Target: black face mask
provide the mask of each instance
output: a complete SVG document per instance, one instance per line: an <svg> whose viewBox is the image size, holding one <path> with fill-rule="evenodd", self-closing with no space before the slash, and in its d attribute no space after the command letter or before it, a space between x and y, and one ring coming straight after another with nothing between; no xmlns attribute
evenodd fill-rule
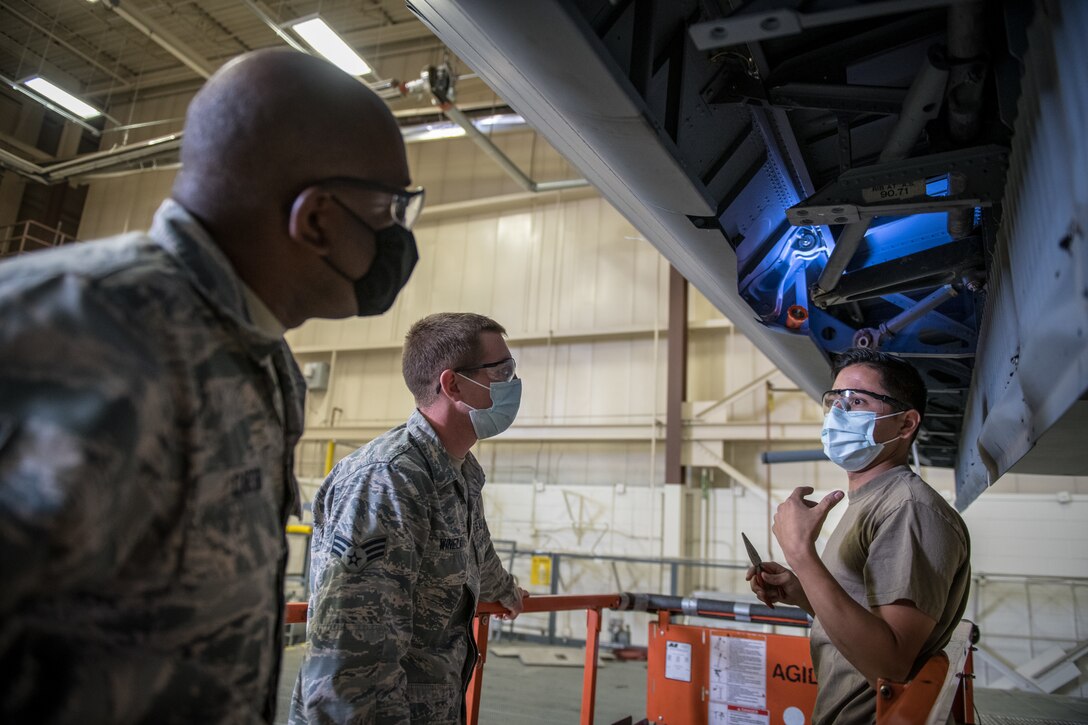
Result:
<svg viewBox="0 0 1088 725"><path fill-rule="evenodd" d="M370 268L364 276L358 279L352 279L326 257L321 258L342 277L353 284L357 305L357 316L371 316L383 314L392 306L399 292L408 281L418 260L418 253L413 233L397 224L376 231L361 217L333 195L334 200L351 216L374 234L375 256Z"/></svg>

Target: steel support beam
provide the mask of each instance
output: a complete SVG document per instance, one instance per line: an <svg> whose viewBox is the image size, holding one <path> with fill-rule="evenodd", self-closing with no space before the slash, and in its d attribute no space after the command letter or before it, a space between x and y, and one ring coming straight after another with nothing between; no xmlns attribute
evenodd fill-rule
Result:
<svg viewBox="0 0 1088 725"><path fill-rule="evenodd" d="M922 67L916 76L905 98L896 124L879 157L880 165L907 157L928 121L937 116L948 76L947 64L937 48L931 48ZM835 288L864 237L871 221L871 215L863 218L843 214L836 204L828 209L831 215L820 223L845 224L838 236L833 250L817 282L810 293L815 304L825 305L821 297ZM849 173L840 177L832 186L840 183ZM799 214L797 218L808 218L809 214ZM878 199L887 198L881 194L875 194ZM790 217L791 223L798 224Z"/></svg>
<svg viewBox="0 0 1088 725"><path fill-rule="evenodd" d="M129 3L123 4L110 2L106 2L101 5L112 11L124 20L180 61L199 76L205 79L209 78L214 70L213 66L193 49Z"/></svg>
<svg viewBox="0 0 1088 725"><path fill-rule="evenodd" d="M682 448L683 432L682 412L686 388L687 349L688 337L687 328L688 282L675 267L670 266L667 350L667 385L665 460L665 483L683 484Z"/></svg>
<svg viewBox="0 0 1088 725"><path fill-rule="evenodd" d="M726 18L694 24L688 29L692 39L698 50L711 50L750 42L799 34L805 29L878 18L886 15L910 13L951 4L955 0L884 0L822 11L803 13L790 8L781 8L763 11L735 13Z"/></svg>
<svg viewBox="0 0 1088 725"><path fill-rule="evenodd" d="M446 103L441 106L445 115L464 130L466 134L482 151L490 157L521 187L527 191L535 193L578 188L589 186L589 182L583 178L541 182L533 180L527 175L500 149L492 141L489 137L481 132L464 113L451 103Z"/></svg>
<svg viewBox="0 0 1088 725"><path fill-rule="evenodd" d="M792 82L770 88L767 95L772 106L787 108L799 108L845 112L853 114L866 114L870 113L892 115L900 113L907 95L906 89L855 85L820 83Z"/></svg>
<svg viewBox="0 0 1088 725"><path fill-rule="evenodd" d="M823 304L831 305L857 301L928 288L967 279L967 289L972 292L981 291L981 282L975 277L986 268L981 238L969 237L964 240L952 242L858 269L844 274L834 290L823 298Z"/></svg>
<svg viewBox="0 0 1088 725"><path fill-rule="evenodd" d="M518 422L501 436L488 441L496 444L534 442L639 442L662 441L665 437L665 424L661 421L653 421L646 417L636 421L620 423L563 423L541 424ZM764 423L749 421L741 423L684 423L682 430L682 442L703 441L708 442L737 441L764 442L767 436ZM368 422L350 422L334 426L308 427L302 438L303 441L324 441L335 439L341 442L359 444L372 439L403 422L394 420ZM771 436L775 442L795 442L812 443L820 439L821 423L772 423Z"/></svg>
<svg viewBox="0 0 1088 725"><path fill-rule="evenodd" d="M2 10L11 14L37 31L46 35L50 41L64 48L75 55L88 64L93 66L113 78L122 89L130 89L133 84L133 79L123 77L108 66L100 62L94 57L85 53L67 41L56 32L36 22L31 18L19 12L7 3ZM100 54L104 57L116 63L116 58L110 56L103 51L99 50L96 54ZM24 45L24 52L28 50Z"/></svg>
<svg viewBox="0 0 1088 725"><path fill-rule="evenodd" d="M21 158L0 148L0 167L9 169L28 179L44 184L54 184L94 171L178 150L183 135L179 132L134 144L83 155L75 158L46 165L39 165Z"/></svg>
<svg viewBox="0 0 1088 725"><path fill-rule="evenodd" d="M920 319L941 305L959 294L958 290L951 284L946 284L891 319L881 324L876 328L865 328L858 331L853 338L853 346L879 348L883 340L894 336L903 329L912 323Z"/></svg>

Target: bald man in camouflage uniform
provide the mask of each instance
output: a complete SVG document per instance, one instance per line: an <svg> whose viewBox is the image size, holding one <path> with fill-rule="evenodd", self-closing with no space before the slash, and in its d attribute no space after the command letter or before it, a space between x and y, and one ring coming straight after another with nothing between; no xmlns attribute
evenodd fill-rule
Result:
<svg viewBox="0 0 1088 725"><path fill-rule="evenodd" d="M302 428L304 384L282 334L308 318L374 314L407 279L384 259L405 233L386 231L399 223L394 193L347 189L335 179L354 175L396 189L409 183L404 151L395 121L380 99L334 66L297 52L249 54L223 67L195 97L186 120L181 172L149 231L30 255L0 264L0 627L0 723L241 724L273 722L282 644L285 521L300 510L292 456ZM273 143L291 132L293 144Z"/></svg>
<svg viewBox="0 0 1088 725"><path fill-rule="evenodd" d="M470 450L478 439L500 433L513 420L520 400L520 385L500 324L480 315L443 313L419 320L407 334L403 355L404 376L418 407L406 423L386 433L338 463L315 496L308 637L310 647L301 669L292 701L291 724L372 723L379 725L453 725L464 721L464 695L477 658L471 625L478 601L499 601L516 617L524 595L496 555L482 510L483 471Z"/></svg>

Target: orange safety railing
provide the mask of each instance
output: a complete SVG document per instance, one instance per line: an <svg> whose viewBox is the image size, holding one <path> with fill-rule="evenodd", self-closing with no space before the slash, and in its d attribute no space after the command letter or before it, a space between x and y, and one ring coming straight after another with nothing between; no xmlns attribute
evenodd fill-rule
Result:
<svg viewBox="0 0 1088 725"><path fill-rule="evenodd" d="M551 595L523 598L523 613L568 611L584 609L587 613L585 658L580 725L592 725L594 715L602 609L616 609L620 602L620 594L598 595ZM479 604L474 630L479 656L466 695L466 707L468 715L468 725L476 725L478 721L483 674L486 657L490 615L508 613L501 604L492 602Z"/></svg>
<svg viewBox="0 0 1088 725"><path fill-rule="evenodd" d="M973 724L973 644L978 640L978 629L970 622L964 621L956 630L952 640L943 652L931 658L909 683L896 683L880 679L877 690L877 725L913 725L923 723L945 723L950 714L956 723ZM594 716L602 609L630 609L630 595L603 594L599 595L550 595L529 597L523 600L523 612L528 613L587 610L586 644L580 725L592 725ZM479 604L474 630L479 656L466 695L467 725L478 723L484 666L486 661L490 616L508 613L500 603L490 602ZM285 623L294 624L306 622L307 604L302 601L286 604ZM686 612L658 608L657 626L668 626L670 614L692 613L729 619L735 615L697 611ZM749 621L778 619L761 615ZM781 624L798 624L782 618Z"/></svg>
<svg viewBox="0 0 1088 725"><path fill-rule="evenodd" d="M286 604L285 619L285 624L301 624L306 622L308 605L306 602L289 602Z"/></svg>
<svg viewBox="0 0 1088 725"><path fill-rule="evenodd" d="M587 613L586 648L580 724L592 725L594 715L602 609L616 608L620 601L620 594L599 595L555 595L528 597L523 600L523 613L569 611L585 609ZM500 603L488 602L478 606L474 627L474 633L479 655L466 695L466 708L468 715L468 725L474 725L478 722L484 665L486 661L490 616L509 613ZM291 602L286 605L285 624L297 624L306 622L307 602Z"/></svg>

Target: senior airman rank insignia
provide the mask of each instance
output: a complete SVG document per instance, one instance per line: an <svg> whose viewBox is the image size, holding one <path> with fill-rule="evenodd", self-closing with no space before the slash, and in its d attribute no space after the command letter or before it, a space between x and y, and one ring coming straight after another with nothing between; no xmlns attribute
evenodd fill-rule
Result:
<svg viewBox="0 0 1088 725"><path fill-rule="evenodd" d="M385 554L387 536L374 537L360 544L356 545L350 540L339 535L334 535L331 550L332 554L340 558L348 572L356 573L364 569L367 565Z"/></svg>

